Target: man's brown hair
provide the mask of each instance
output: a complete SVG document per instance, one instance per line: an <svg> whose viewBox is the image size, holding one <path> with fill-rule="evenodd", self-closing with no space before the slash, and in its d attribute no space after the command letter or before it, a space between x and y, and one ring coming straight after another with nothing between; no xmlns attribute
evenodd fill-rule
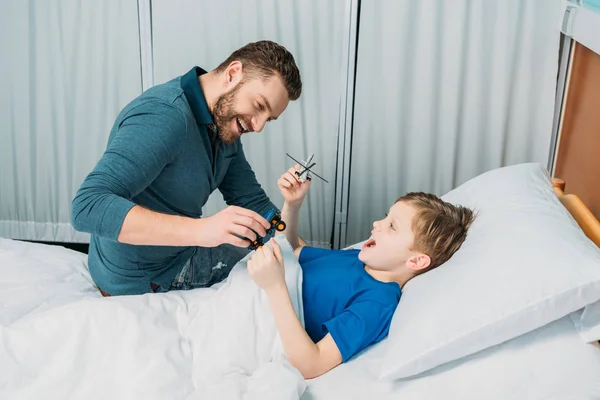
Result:
<svg viewBox="0 0 600 400"><path fill-rule="evenodd" d="M447 261L460 248L467 236L467 232L475 217L474 212L468 208L446 202L433 194L420 192L411 192L399 198L397 202L401 201L410 205L417 210L412 222L412 229L415 237L412 249L428 255L431 260L430 266L419 272L422 273L432 269Z"/></svg>
<svg viewBox="0 0 600 400"><path fill-rule="evenodd" d="M302 89L301 77L293 56L286 48L274 42L265 40L250 43L235 51L214 70L217 72L223 72L233 61L238 61L242 63L242 67L245 74L245 79L252 77L257 77L266 79L278 73L282 80L290 100L295 100L300 97Z"/></svg>

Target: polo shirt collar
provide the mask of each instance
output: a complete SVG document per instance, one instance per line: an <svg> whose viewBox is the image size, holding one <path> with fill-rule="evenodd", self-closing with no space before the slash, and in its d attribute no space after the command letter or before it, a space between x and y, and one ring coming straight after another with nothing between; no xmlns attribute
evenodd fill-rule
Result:
<svg viewBox="0 0 600 400"><path fill-rule="evenodd" d="M195 119L199 127L203 125L214 125L213 119L208 107L206 100L199 82L198 77L208 72L198 66L194 66L189 72L182 76L181 83L182 88L190 106Z"/></svg>

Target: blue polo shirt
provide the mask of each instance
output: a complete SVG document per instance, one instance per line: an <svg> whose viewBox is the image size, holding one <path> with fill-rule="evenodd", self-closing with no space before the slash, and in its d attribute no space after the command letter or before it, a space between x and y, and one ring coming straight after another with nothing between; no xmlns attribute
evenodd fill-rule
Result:
<svg viewBox="0 0 600 400"><path fill-rule="evenodd" d="M262 189L245 157L240 139L231 144L222 143L213 131L214 123L197 77L207 72L195 66L187 74L147 90L124 108L118 116L110 133L106 150L92 172L85 179L73 200L71 220L75 229L90 233L89 268L93 279L100 288L113 295L148 293L151 282L167 288L183 264L193 253L193 247L137 246L116 242L124 219L131 208L136 204L160 213L198 218L202 216L202 208L213 191L219 189L227 204L251 209L262 215L275 207Z"/></svg>
<svg viewBox="0 0 600 400"><path fill-rule="evenodd" d="M321 340L326 334L330 333L342 355L343 363L370 345L378 342L387 336L392 318L401 296L401 290L399 284L378 281L365 271L364 265L358 258L359 250L330 250L307 247L303 247L300 253L299 262L303 272L303 304L305 327L308 334L315 343Z"/></svg>

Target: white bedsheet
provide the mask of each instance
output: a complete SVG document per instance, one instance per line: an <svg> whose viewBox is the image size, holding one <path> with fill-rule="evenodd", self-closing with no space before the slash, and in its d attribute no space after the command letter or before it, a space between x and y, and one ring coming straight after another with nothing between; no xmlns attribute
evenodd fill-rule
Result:
<svg viewBox="0 0 600 400"><path fill-rule="evenodd" d="M568 316L527 334L460 360L443 365L411 379L392 381L381 381L377 379L383 356L386 350L384 341L345 364L323 376L309 381L302 400L367 399L387 400L408 399L421 399L552 400L585 400L600 399L600 350L581 340Z"/></svg>
<svg viewBox="0 0 600 400"><path fill-rule="evenodd" d="M578 399L600 399L600 350L581 341L568 316L533 332L464 359L437 368L419 377L402 381L387 382L376 380L385 346L385 341L322 377L308 381L307 391L300 374L285 361L264 296L239 266L227 282L217 288L141 296L102 298L95 288L85 266L85 255L57 247L0 239L0 399L133 399L296 399L301 395L302 400L347 399ZM288 244L281 242L285 257L289 259L286 277L297 310L301 316L301 276Z"/></svg>
<svg viewBox="0 0 600 400"><path fill-rule="evenodd" d="M290 365L285 356L263 291L250 280L245 268L245 260L238 263L227 280L215 288L159 294L102 298L94 287L85 265L85 255L60 248L0 239L0 399L263 399L298 399L305 388L305 382L297 370ZM288 242L281 235L278 239L287 260L286 279L297 311L301 316L301 273Z"/></svg>

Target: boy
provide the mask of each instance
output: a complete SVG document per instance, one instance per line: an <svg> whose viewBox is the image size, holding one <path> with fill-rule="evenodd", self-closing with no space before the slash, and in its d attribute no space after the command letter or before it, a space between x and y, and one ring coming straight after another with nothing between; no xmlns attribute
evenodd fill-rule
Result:
<svg viewBox="0 0 600 400"><path fill-rule="evenodd" d="M392 317L400 299L402 287L412 278L436 267L448 260L465 240L468 229L474 218L473 212L466 208L446 203L434 195L422 193L410 193L398 199L384 219L374 222L370 239L364 243L361 250L327 250L301 246L297 234L298 213L302 202L310 186L310 180L300 184L293 167L280 177L278 184L285 201L282 210L282 219L288 224L284 233L294 250L303 271L303 305L306 331L302 326L294 311L284 279L284 267L280 248L275 241L269 241L270 245L259 248L248 263L248 271L254 281L266 292L276 325L289 360L307 379L316 377L345 362L370 345L378 342L387 336Z"/></svg>

